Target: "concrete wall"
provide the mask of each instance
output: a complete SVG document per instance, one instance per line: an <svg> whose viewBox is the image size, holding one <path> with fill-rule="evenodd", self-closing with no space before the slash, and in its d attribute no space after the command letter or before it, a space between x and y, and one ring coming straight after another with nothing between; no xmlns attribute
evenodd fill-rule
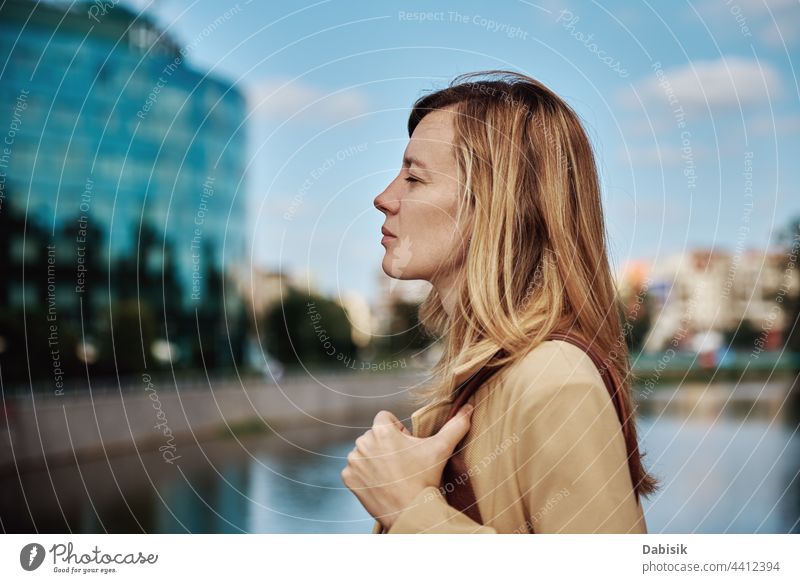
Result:
<svg viewBox="0 0 800 583"><path fill-rule="evenodd" d="M119 453L143 446L158 448L167 456L170 446L180 442L182 436L193 439L222 434L227 425L240 428L244 424L282 427L300 425L319 426L345 419L357 419L368 424L380 409L389 409L399 415L407 415L413 410L408 391L427 378L423 372L402 371L397 373L344 373L282 379L278 385L259 380L214 382L210 384L176 387L143 378L140 388L129 388L122 392L114 388L88 395L31 395L5 400L9 421L7 429L4 414L0 419L0 473L16 472L18 468L42 465L45 456L48 465L83 457Z"/></svg>

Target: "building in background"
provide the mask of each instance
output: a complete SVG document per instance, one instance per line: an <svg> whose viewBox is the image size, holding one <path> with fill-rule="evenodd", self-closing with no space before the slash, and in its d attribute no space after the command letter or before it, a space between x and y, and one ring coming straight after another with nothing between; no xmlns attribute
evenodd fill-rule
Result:
<svg viewBox="0 0 800 583"><path fill-rule="evenodd" d="M429 337L419 322L418 313L420 304L425 300L432 288L431 284L424 280L400 280L388 277L380 267L376 273L378 291L373 311L373 331L374 341L383 358L390 360L396 359L399 355L410 354L421 357L429 365L440 353L440 348L433 338Z"/></svg>
<svg viewBox="0 0 800 583"><path fill-rule="evenodd" d="M366 298L358 292L353 291L349 291L342 294L340 302L346 312L352 328L351 334L354 345L360 348L367 347L372 340L373 332L372 328L373 318L369 304Z"/></svg>
<svg viewBox="0 0 800 583"><path fill-rule="evenodd" d="M386 335L391 334L392 322L396 314L397 305L420 305L430 292L432 286L429 282L422 280L400 280L389 277L381 268L376 272L377 286L378 290L375 303L373 328L377 334Z"/></svg>
<svg viewBox="0 0 800 583"><path fill-rule="evenodd" d="M796 269L787 268L787 257L785 253L759 250L750 250L735 254L719 250L693 250L667 257L650 266L647 275L643 276L642 263L633 263L622 277L620 289L646 291L650 298L650 307L653 312L651 326L643 348L650 353L670 348L700 351L712 342L719 345L725 335L747 329L757 335L764 334L767 348L778 348L783 340L792 316L786 313L784 299L797 297L800 290L800 278Z"/></svg>
<svg viewBox="0 0 800 583"><path fill-rule="evenodd" d="M115 351L144 352L131 369L148 366L148 357L191 365L224 366L237 358L238 343L246 325L242 301L236 292L222 293L230 269L242 261L247 252L244 189L246 103L243 95L228 82L186 64L198 39L182 47L146 18L119 5L84 3L57 5L14 0L0 4L0 53L7 57L0 72L0 124L5 150L0 152L0 303L3 307L3 355L24 354L24 341L14 323L24 305L27 316L46 312L53 320L32 325L54 336L64 367L77 355L80 361L108 357L111 327L139 326L139 331L121 330ZM126 355L117 353L115 371ZM40 365L52 369L52 357Z"/></svg>

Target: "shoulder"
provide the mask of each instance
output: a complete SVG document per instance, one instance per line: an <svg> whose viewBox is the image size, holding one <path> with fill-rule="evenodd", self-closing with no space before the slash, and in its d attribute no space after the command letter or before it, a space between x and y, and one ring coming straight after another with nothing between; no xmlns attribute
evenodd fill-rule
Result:
<svg viewBox="0 0 800 583"><path fill-rule="evenodd" d="M541 343L520 358L508 367L507 375L509 380L513 379L536 380L547 386L564 381L574 380L604 382L599 371L587 353L577 346L568 342L559 340L549 340Z"/></svg>
<svg viewBox="0 0 800 583"><path fill-rule="evenodd" d="M538 346L510 366L502 387L503 408L508 415L509 431L524 437L520 439L522 450L519 454L520 460L530 458L534 453L559 459L566 454L563 450L570 450L572 456L588 456L593 459L600 456L597 447L606 452L624 452L618 416L610 393L593 361L581 348L564 341L547 341ZM605 444L616 442L614 451L605 449ZM573 452L577 446L583 453ZM591 458L583 461L591 464Z"/></svg>
<svg viewBox="0 0 800 583"><path fill-rule="evenodd" d="M593 393L601 402L604 394L610 399L602 377L599 371L589 356L580 348L568 342L559 340L549 340L541 343L509 366L502 377L503 390L514 404L526 408L538 406L554 399L569 398L586 393Z"/></svg>

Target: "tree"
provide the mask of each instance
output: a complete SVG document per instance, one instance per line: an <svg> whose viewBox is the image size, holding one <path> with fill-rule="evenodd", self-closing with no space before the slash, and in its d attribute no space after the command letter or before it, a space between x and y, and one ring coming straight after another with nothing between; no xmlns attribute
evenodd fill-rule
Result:
<svg viewBox="0 0 800 583"><path fill-rule="evenodd" d="M150 305L131 299L115 301L106 315L101 337L97 367L102 373L110 376L116 373L123 375L141 373L158 367L159 363L155 361L150 351L156 338L157 325Z"/></svg>
<svg viewBox="0 0 800 583"><path fill-rule="evenodd" d="M410 302L396 301L393 306L392 317L390 321L388 347L392 353L397 353L420 350L428 346L432 340L423 330L418 318L419 304Z"/></svg>
<svg viewBox="0 0 800 583"><path fill-rule="evenodd" d="M352 362L356 351L352 338L352 330L345 310L337 303L329 299L290 288L283 300L266 313L259 333L262 339L263 348L285 365L326 365L335 366L342 363Z"/></svg>
<svg viewBox="0 0 800 583"><path fill-rule="evenodd" d="M800 353L800 290L794 289L784 299L783 308L787 317L786 320L785 339L787 351L795 354L796 362ZM798 263L800 259L800 215L791 220L788 225L779 235L778 240L787 246L784 268L792 270L794 278L799 270ZM795 366L800 370L800 362Z"/></svg>
<svg viewBox="0 0 800 583"><path fill-rule="evenodd" d="M620 303L620 308L622 320L624 324L623 330L628 348L632 352L638 352L642 347L651 327L652 321L652 296L644 289L638 292L631 302ZM623 307L630 303L631 307Z"/></svg>

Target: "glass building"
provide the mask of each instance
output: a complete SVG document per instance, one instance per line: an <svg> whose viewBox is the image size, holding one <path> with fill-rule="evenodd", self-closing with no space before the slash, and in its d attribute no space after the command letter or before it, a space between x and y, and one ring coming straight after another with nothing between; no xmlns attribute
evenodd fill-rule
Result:
<svg viewBox="0 0 800 583"><path fill-rule="evenodd" d="M53 381L57 367L68 377L72 366L79 376L87 362L107 372L140 372L158 364L225 367L239 360L246 321L242 303L228 277L246 255L244 183L246 106L244 96L230 83L189 66L193 45L180 46L145 16L111 3L79 3L72 6L7 0L0 7L0 305L0 359L6 380L26 379L22 358L34 377L41 366L50 371L42 377ZM59 367L53 366L53 339L58 347Z"/></svg>

